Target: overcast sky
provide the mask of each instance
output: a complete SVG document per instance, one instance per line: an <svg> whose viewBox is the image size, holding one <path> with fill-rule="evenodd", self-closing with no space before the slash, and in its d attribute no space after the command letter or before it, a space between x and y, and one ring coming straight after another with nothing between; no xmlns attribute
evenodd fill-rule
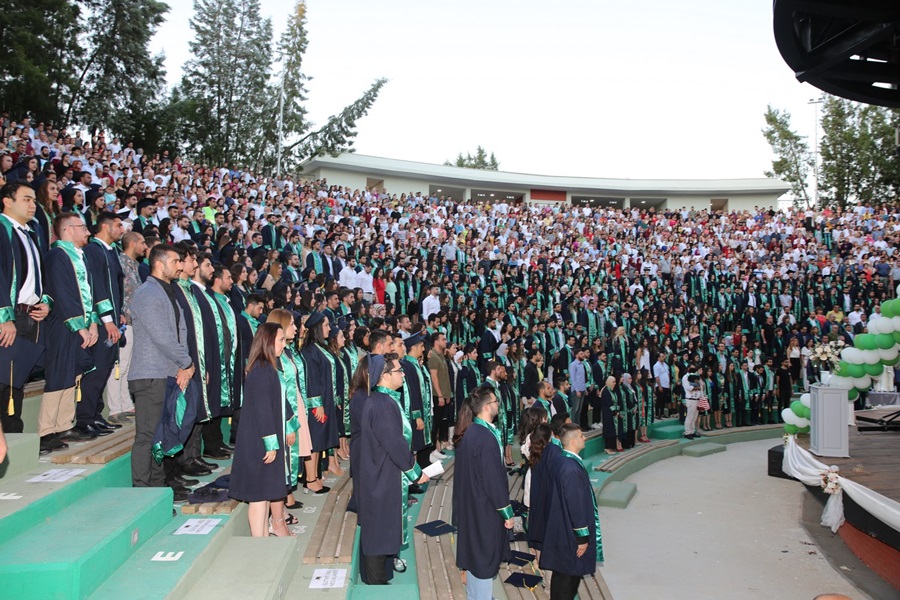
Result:
<svg viewBox="0 0 900 600"><path fill-rule="evenodd" d="M480 144L497 155L501 170L537 174L624 178L760 178L771 163L770 149L761 135L767 103L791 111L796 128L813 140L815 113L808 100L820 96L817 89L798 83L778 52L772 35L772 0L747 2L646 0L557 0L553 2L529 0L308 0L309 45L304 70L311 77L308 109L313 120L320 123L359 96L378 76L390 79L367 117L358 122L357 153L438 164ZM168 19L154 41L153 50L165 52L169 83L177 82L189 53L191 2L170 0ZM261 0L263 15L271 17L277 39L293 6L293 0Z"/></svg>

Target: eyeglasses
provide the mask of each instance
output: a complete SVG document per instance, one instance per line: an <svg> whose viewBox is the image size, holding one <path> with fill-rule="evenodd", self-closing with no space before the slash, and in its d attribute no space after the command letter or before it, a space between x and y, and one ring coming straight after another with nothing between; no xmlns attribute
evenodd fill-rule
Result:
<svg viewBox="0 0 900 600"><path fill-rule="evenodd" d="M75 225L67 226L67 228L75 228L88 229L86 225L85 224L81 224L79 225Z"/></svg>
<svg viewBox="0 0 900 600"><path fill-rule="evenodd" d="M403 373L403 371L402 367L396 369L387 371L386 374L401 373Z"/></svg>

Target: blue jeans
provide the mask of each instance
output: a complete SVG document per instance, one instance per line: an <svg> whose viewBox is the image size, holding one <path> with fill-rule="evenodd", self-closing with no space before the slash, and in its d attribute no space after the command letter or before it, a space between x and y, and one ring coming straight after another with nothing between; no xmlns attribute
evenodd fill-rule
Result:
<svg viewBox="0 0 900 600"><path fill-rule="evenodd" d="M575 391L570 391L569 396L570 416L573 423L580 424L580 416L583 403L585 396L585 392L582 392L580 396Z"/></svg>
<svg viewBox="0 0 900 600"><path fill-rule="evenodd" d="M466 573L467 578L466 589L466 600L492 600L492 595L493 579L480 579L476 577L470 571Z"/></svg>

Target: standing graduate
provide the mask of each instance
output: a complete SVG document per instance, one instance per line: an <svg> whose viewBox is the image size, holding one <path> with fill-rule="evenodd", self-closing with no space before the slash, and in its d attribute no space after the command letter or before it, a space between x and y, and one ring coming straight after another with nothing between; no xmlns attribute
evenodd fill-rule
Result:
<svg viewBox="0 0 900 600"><path fill-rule="evenodd" d="M422 473L410 448L412 440L412 428L401 407L399 390L403 385L404 371L396 354L373 355L367 358L368 382L378 382L361 404L355 397L353 409L361 405L358 421L358 433L354 435L354 485L360 529L361 577L368 585L382 585L387 583L393 568L393 559L408 542L407 519L408 486L412 483L427 483L429 477Z"/></svg>
<svg viewBox="0 0 900 600"><path fill-rule="evenodd" d="M105 430L120 429L122 425L109 423L102 416L104 391L110 375L118 365L119 344L123 297L124 293L124 277L115 244L121 240L123 233L121 218L113 212L102 212L97 216L95 237L83 249L85 262L87 266L94 296L94 308L100 317L102 327L98 328L99 342L91 347L90 352L95 368L83 376L81 383L81 400L76 409L76 427L83 432L101 434Z"/></svg>
<svg viewBox="0 0 900 600"><path fill-rule="evenodd" d="M430 464L432 424L432 386L430 376L422 363L425 351L425 334L424 329L402 341L406 349L406 356L400 361L405 374L403 391L413 430L412 435L412 448L416 455L419 466L423 468Z"/></svg>
<svg viewBox="0 0 900 600"><path fill-rule="evenodd" d="M551 440L538 455L534 453L534 444L532 444L532 453L529 458L531 465L531 481L529 505L527 534L528 546L540 553L544 537L552 489L552 476L556 469L556 462L562 458L562 449L558 438L551 428ZM565 422L561 419L554 419L555 423L560 427ZM551 387L547 381L546 386ZM539 429L546 426L542 424Z"/></svg>
<svg viewBox="0 0 900 600"><path fill-rule="evenodd" d="M98 317L94 309L93 295L82 249L89 240L88 228L76 213L66 213L57 218L54 224L54 232L58 240L45 258L46 292L55 302L47 323L47 349L45 355L45 385L38 422L42 448L50 448L54 439L84 440L96 437L96 433L82 432L73 429L76 407L81 394L78 388L82 375L93 367L88 349L98 342Z"/></svg>
<svg viewBox="0 0 900 600"><path fill-rule="evenodd" d="M337 411L335 401L336 379L335 358L327 348L330 325L322 312L313 312L307 318L305 325L307 332L299 352L303 362L303 379L304 389L299 390L306 402L312 450L312 455L305 461L306 475L305 488L319 494L328 492L319 479L320 466L318 463L323 454L339 446L337 419ZM331 455L330 459L334 464L329 466L337 467L336 458Z"/></svg>
<svg viewBox="0 0 900 600"><path fill-rule="evenodd" d="M604 562L598 512L589 475L579 455L585 445L584 436L579 426L573 422L561 426L560 440L562 447L562 457L557 461L549 482L552 487L543 543L539 561L540 567L552 571L550 597L556 600L574 600L582 578L595 573L597 563Z"/></svg>
<svg viewBox="0 0 900 600"><path fill-rule="evenodd" d="M238 433L230 480L229 497L249 503L248 516L252 537L268 536L270 502L282 502L288 493L290 473L288 446L294 445L296 433L286 433L286 429L296 431L296 420L287 401L280 373L280 361L286 342L283 327L274 323L266 323L260 326L251 348L245 383L248 391L243 424ZM276 535L291 536L283 517L279 519L273 511L272 528Z"/></svg>
<svg viewBox="0 0 900 600"><path fill-rule="evenodd" d="M456 380L453 415L456 415L467 397L479 384L480 380L480 375L477 360L477 356L478 350L474 344L468 342L463 349L463 357L462 364Z"/></svg>
<svg viewBox="0 0 900 600"><path fill-rule="evenodd" d="M513 510L509 500L508 479L504 462L501 435L492 422L498 415L498 401L496 387L483 385L475 389L467 398L460 411L455 427L453 443L456 450L452 521L458 529L457 548L457 567L466 572L467 597L472 600L490 600L492 596L492 581L499 571L500 563L510 560L510 550L507 530L513 527Z"/></svg>
<svg viewBox="0 0 900 600"><path fill-rule="evenodd" d="M600 401L603 431L602 431L605 443L605 450L607 454L615 454L616 451L621 451L621 443L618 438L617 423L617 418L619 411L618 396L615 390L616 384L616 377L611 375L606 378L606 384L600 394Z"/></svg>

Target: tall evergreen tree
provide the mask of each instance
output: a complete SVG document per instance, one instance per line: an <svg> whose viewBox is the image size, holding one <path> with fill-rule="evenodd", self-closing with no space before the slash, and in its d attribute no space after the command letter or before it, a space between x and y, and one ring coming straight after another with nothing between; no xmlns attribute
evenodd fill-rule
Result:
<svg viewBox="0 0 900 600"><path fill-rule="evenodd" d="M480 145L478 145L474 156L467 152L465 156L460 152L454 162L445 161L445 166L453 166L476 169L497 171L499 168L499 164L493 152L488 156L486 150Z"/></svg>
<svg viewBox="0 0 900 600"><path fill-rule="evenodd" d="M767 177L779 178L790 185L795 206L809 207L814 202L809 193L810 175L815 165L815 159L805 139L792 129L790 113L776 109L769 105L765 115L766 126L762 131L775 156L772 165L772 170L764 172Z"/></svg>
<svg viewBox="0 0 900 600"><path fill-rule="evenodd" d="M67 100L66 122L77 122L93 130L110 128L127 139L133 137L136 123L147 113L162 94L165 73L162 55L151 56L149 45L169 9L167 4L159 0L86 0L84 4L90 9L83 19L82 46L86 48L85 58L78 67L78 77Z"/></svg>

